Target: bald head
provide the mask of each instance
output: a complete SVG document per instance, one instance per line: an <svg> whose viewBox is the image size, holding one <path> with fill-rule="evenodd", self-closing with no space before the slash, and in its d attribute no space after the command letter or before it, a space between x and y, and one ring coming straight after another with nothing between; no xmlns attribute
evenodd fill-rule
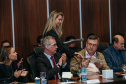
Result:
<svg viewBox="0 0 126 84"><path fill-rule="evenodd" d="M115 35L112 40L113 47L117 50L122 50L124 46L125 40L124 42L124 38L120 35Z"/></svg>

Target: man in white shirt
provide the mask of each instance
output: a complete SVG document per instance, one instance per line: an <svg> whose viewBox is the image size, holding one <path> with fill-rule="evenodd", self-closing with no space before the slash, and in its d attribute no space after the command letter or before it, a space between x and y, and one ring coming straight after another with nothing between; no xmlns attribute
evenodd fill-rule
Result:
<svg viewBox="0 0 126 84"><path fill-rule="evenodd" d="M87 71L88 75L92 75L96 74L101 73L101 70L108 69L109 69L109 68L106 63L104 57L102 53L96 51L98 47L100 41L98 37L94 35L90 35L92 36L89 36L87 40L85 49L84 49L77 53L81 54L84 58L84 59L77 58L75 55L71 60L70 65L70 69L73 74L76 74L80 68L85 67L87 68ZM103 60L103 63L99 63L97 62L93 63L91 60L87 60L86 62L86 58L92 58L90 57L94 58L98 58L97 59Z"/></svg>

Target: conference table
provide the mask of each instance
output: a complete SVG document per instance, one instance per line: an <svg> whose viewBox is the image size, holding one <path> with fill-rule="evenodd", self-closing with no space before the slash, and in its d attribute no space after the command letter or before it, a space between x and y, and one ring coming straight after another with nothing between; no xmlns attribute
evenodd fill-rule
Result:
<svg viewBox="0 0 126 84"><path fill-rule="evenodd" d="M87 76L87 80L98 80L100 83L95 83L95 82L93 84L126 84L126 80L123 75L119 75L122 74L122 72L119 72L115 74L118 74L119 76L117 76L116 77L114 76L114 78L111 78L111 79L102 78L102 75L90 75L90 76ZM65 82L61 82L61 79L51 80L48 81L48 84L67 84ZM88 84L84 82L80 82L80 81L78 81L79 77L75 77L71 79L76 80L74 82L70 82L69 84ZM26 84L35 84L35 83L26 83ZM89 84L90 84L90 83ZM92 83L91 84L92 84Z"/></svg>
<svg viewBox="0 0 126 84"><path fill-rule="evenodd" d="M111 79L102 78L102 76L101 75L91 75L91 76L87 76L87 78L88 80L94 80L95 79L99 80L101 84L106 84L107 83L107 84L126 84L126 80L123 77L120 77L118 78L118 77L114 77L113 79L111 78ZM63 84L62 82L60 82L60 80L57 79L57 80L50 80L48 81L48 84L58 84L60 83ZM76 81L77 82L69 83L69 84L87 84L85 82ZM72 79L75 79L75 80L78 79L78 77ZM97 84L97 83L94 83L94 84ZM65 84L65 83L64 83Z"/></svg>

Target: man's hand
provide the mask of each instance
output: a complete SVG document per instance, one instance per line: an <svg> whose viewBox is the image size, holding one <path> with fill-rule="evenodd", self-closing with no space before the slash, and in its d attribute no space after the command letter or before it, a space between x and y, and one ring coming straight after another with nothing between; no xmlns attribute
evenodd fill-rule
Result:
<svg viewBox="0 0 126 84"><path fill-rule="evenodd" d="M21 59L17 64L18 68L22 65L23 61L23 58L21 58Z"/></svg>
<svg viewBox="0 0 126 84"><path fill-rule="evenodd" d="M62 56L59 60L58 64L61 66L62 66Z"/></svg>
<svg viewBox="0 0 126 84"><path fill-rule="evenodd" d="M78 53L76 52L73 54L77 55L78 58L84 59L84 57Z"/></svg>
<svg viewBox="0 0 126 84"><path fill-rule="evenodd" d="M95 62L94 64L95 64L97 68L101 68L103 65L104 64Z"/></svg>
<svg viewBox="0 0 126 84"><path fill-rule="evenodd" d="M64 52L61 56L62 60L62 64L65 65L66 63L66 54Z"/></svg>
<svg viewBox="0 0 126 84"><path fill-rule="evenodd" d="M89 59L84 62L84 60L83 58L80 66L82 68L83 67L87 68L90 62L90 59Z"/></svg>

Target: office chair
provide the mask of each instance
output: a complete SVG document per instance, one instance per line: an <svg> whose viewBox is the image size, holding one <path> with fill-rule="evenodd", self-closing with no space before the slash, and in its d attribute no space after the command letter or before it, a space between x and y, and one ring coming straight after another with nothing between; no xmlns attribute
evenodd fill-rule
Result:
<svg viewBox="0 0 126 84"><path fill-rule="evenodd" d="M98 47L97 51L102 53L103 51L109 47L109 44L105 42L100 42L100 43Z"/></svg>
<svg viewBox="0 0 126 84"><path fill-rule="evenodd" d="M42 51L43 51L42 47L38 47L34 48L34 51L36 55L41 55Z"/></svg>
<svg viewBox="0 0 126 84"><path fill-rule="evenodd" d="M27 57L27 61L30 66L31 70L31 77L33 81L34 79L37 75L37 71L35 63L35 60L36 58L34 54L32 55Z"/></svg>
<svg viewBox="0 0 126 84"><path fill-rule="evenodd" d="M27 61L30 66L31 70L32 75L31 73L32 77L31 77L33 81L35 77L39 75L37 71L35 63L36 55L41 55L42 51L42 47L36 47L35 49L34 47L34 52L36 52L27 57Z"/></svg>

